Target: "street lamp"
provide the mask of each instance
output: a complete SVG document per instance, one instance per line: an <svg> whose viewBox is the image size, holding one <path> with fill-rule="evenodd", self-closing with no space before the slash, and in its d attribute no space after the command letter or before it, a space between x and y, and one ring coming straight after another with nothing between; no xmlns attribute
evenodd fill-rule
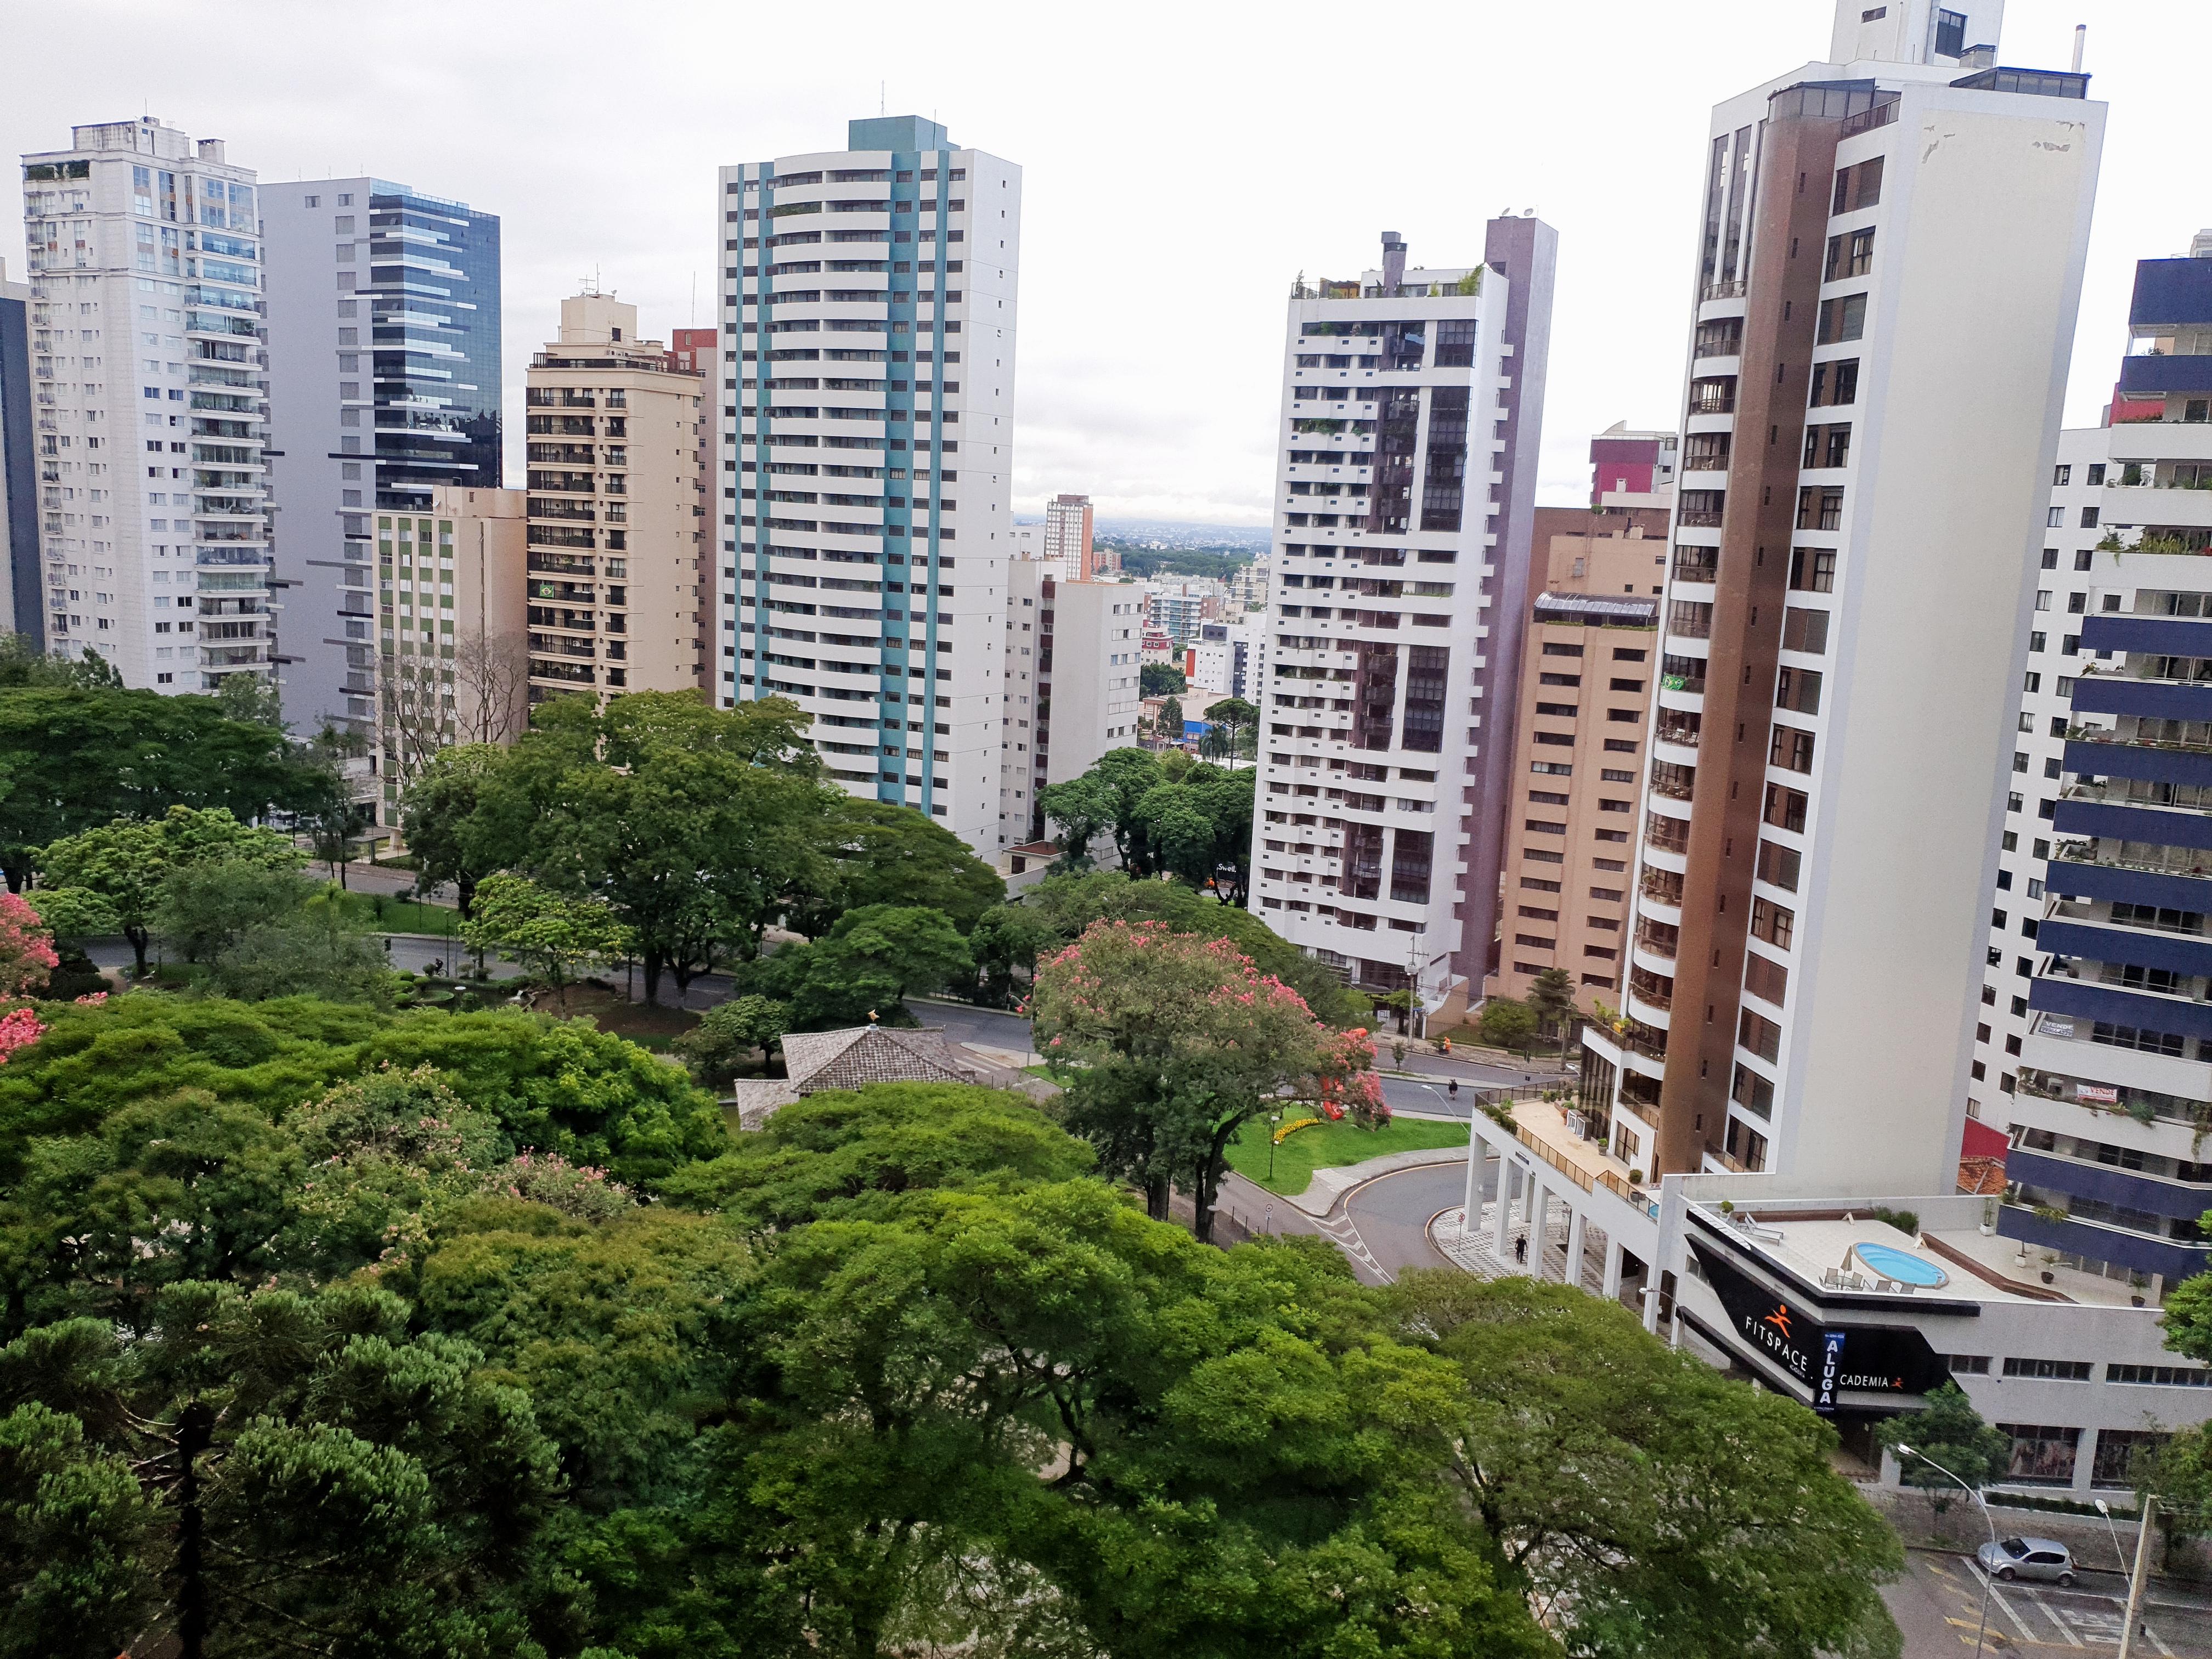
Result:
<svg viewBox="0 0 2212 1659"><path fill-rule="evenodd" d="M2129 1568L2126 1554L2118 1537L2117 1529L2107 1501L2100 1498L2094 1500L2094 1508L2106 1521L2119 1565L2119 1570L2125 1573Z"/></svg>
<svg viewBox="0 0 2212 1659"><path fill-rule="evenodd" d="M1282 1120L1282 1113L1278 1110L1270 1114L1268 1118L1270 1143L1268 1180L1271 1186L1274 1177L1275 1151L1277 1144L1275 1133Z"/></svg>
<svg viewBox="0 0 2212 1659"><path fill-rule="evenodd" d="M1990 1541L1993 1547L1997 1543L1996 1530L1984 1496L1978 1489L1968 1486L1965 1481L1923 1452L1901 1443L1893 1449L1900 1457L1917 1457L1968 1492L1981 1508L1990 1529ZM1982 1571L1983 1589L1979 1628L1975 1651L1976 1659L1980 1659L1986 1635L1988 1606L1993 1580L1990 1570L1984 1565Z"/></svg>

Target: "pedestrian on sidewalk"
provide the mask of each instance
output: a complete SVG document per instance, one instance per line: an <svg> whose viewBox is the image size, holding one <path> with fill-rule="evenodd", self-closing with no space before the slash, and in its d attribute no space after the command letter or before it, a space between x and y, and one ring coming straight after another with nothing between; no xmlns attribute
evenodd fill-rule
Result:
<svg viewBox="0 0 2212 1659"><path fill-rule="evenodd" d="M1525 1265L1528 1255L1528 1238L1526 1233L1516 1235L1515 1248L1516 1263Z"/></svg>

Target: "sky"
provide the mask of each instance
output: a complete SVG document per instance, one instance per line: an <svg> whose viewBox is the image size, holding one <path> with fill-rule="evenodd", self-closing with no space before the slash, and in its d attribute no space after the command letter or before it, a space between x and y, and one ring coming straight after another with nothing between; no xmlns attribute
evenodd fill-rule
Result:
<svg viewBox="0 0 2212 1659"><path fill-rule="evenodd" d="M1417 265L1479 259L1487 217L1533 209L1561 235L1539 499L1565 505L1587 497L1587 437L1614 422L1672 428L1681 392L1702 153L1710 106L1826 52L1830 0L1401 1L1376 14L1337 3L1131 0L1107 6L654 0L383 0L368 13L321 0L0 0L0 63L15 60L0 106L0 148L15 154L66 147L70 124L156 115L196 137L217 137L266 184L370 173L502 216L507 406L520 406L522 370L586 276L638 306L647 334L715 321L719 165L843 146L846 120L885 110L942 120L956 143L1005 155L1024 168L1014 506L1026 514L1060 490L1090 494L1103 516L1251 525L1268 520L1285 301L1295 276L1349 276L1376 262L1381 230L1404 233ZM2113 106L2065 419L2092 425L2115 377L2135 260L2183 253L2212 206L2185 186L2203 146L2200 85L2212 9L2197 0L2011 0L2000 62L2063 69L2085 20L2092 94ZM21 218L0 215L0 259L22 275Z"/></svg>

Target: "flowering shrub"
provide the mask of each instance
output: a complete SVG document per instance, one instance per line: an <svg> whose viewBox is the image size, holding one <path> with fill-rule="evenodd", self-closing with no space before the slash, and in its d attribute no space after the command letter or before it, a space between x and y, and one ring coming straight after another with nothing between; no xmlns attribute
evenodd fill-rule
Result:
<svg viewBox="0 0 2212 1659"><path fill-rule="evenodd" d="M42 924L32 906L21 895L0 890L0 997L18 997L43 988L60 959L52 946L52 933Z"/></svg>
<svg viewBox="0 0 2212 1659"><path fill-rule="evenodd" d="M1317 1125L1325 1120L1318 1117L1308 1116L1294 1119L1282 1125L1273 1132L1273 1140L1279 1145L1292 1134L1302 1129Z"/></svg>
<svg viewBox="0 0 2212 1659"><path fill-rule="evenodd" d="M633 1207L629 1188L609 1179L605 1170L593 1166L572 1164L557 1154L536 1153L526 1149L501 1167L486 1173L485 1190L544 1205L584 1220L605 1220Z"/></svg>
<svg viewBox="0 0 2212 1659"><path fill-rule="evenodd" d="M1357 1028L1338 1033L1324 1044L1315 1081L1323 1109L1337 1119L1348 1114L1355 1123L1364 1128L1380 1128L1392 1121L1390 1109L1382 1093L1380 1079L1375 1071L1376 1047L1369 1031Z"/></svg>
<svg viewBox="0 0 2212 1659"><path fill-rule="evenodd" d="M34 1011L27 1007L18 1007L0 1018L0 1063L16 1052L38 1042L45 1034L47 1028L39 1018Z"/></svg>

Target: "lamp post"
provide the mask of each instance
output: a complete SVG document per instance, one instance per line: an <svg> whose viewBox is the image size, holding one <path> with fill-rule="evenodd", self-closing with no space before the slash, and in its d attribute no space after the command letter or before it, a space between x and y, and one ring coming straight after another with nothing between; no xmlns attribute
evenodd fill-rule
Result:
<svg viewBox="0 0 2212 1659"><path fill-rule="evenodd" d="M2094 1500L2094 1506L2098 1513L2106 1520L2108 1531L2111 1534L2120 1571L2128 1571L2129 1565L2125 1552L2118 1537L2117 1529L2107 1501L2100 1498Z"/></svg>
<svg viewBox="0 0 2212 1659"><path fill-rule="evenodd" d="M1278 1110L1270 1114L1268 1118L1270 1142L1268 1179L1270 1185L1274 1178L1275 1150L1277 1144L1275 1133L1281 1121L1282 1113Z"/></svg>
<svg viewBox="0 0 2212 1659"><path fill-rule="evenodd" d="M1951 1480L1974 1498L1981 1509L1990 1529L1990 1541L1993 1547L1996 1542L1996 1528L1984 1494L1923 1453L1901 1443L1893 1449L1902 1457L1917 1457ZM1987 1613L1993 1577L1985 1565L1982 1571L1983 1587L1980 1615L1974 1659L1981 1659L1987 1631Z"/></svg>

